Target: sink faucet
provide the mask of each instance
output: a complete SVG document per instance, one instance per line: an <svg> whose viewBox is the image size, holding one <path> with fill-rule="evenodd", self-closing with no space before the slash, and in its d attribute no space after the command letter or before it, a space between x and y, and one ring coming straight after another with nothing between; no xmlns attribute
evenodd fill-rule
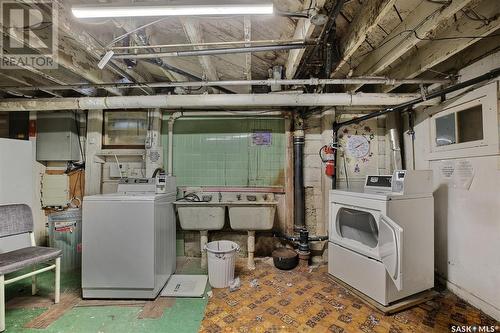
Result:
<svg viewBox="0 0 500 333"><path fill-rule="evenodd" d="M222 200L222 195L220 191L218 194L219 204Z"/></svg>
<svg viewBox="0 0 500 333"><path fill-rule="evenodd" d="M237 196L236 196L238 201L241 201L241 194L237 194Z"/></svg>

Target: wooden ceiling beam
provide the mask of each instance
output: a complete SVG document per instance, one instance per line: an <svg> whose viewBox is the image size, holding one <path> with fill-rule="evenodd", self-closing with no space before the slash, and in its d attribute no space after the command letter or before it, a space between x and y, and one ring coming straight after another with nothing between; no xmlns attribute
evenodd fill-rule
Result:
<svg viewBox="0 0 500 333"><path fill-rule="evenodd" d="M473 20L464 15L457 20L453 22L451 26L444 27L431 38L442 40L430 41L411 55L403 62L385 74L386 76L396 79L409 79L414 78L437 65L445 61L461 51L481 40L478 38L471 38L447 39L455 37L478 36L484 37L491 34L500 28L500 16L497 16L487 24ZM500 13L500 1L496 0L485 0L473 9L478 14L488 17L495 13ZM390 92L398 86L387 86L377 89L381 92Z"/></svg>
<svg viewBox="0 0 500 333"><path fill-rule="evenodd" d="M250 42L251 40L251 17L247 15L248 16L244 16L243 26L244 34L244 38L245 42ZM252 53L246 53L245 56L245 72L244 72L246 80L252 80ZM248 85L247 91L248 93L252 93L252 87ZM245 47L249 47L252 45L250 44L245 44Z"/></svg>
<svg viewBox="0 0 500 333"><path fill-rule="evenodd" d="M190 43L199 44L204 42L203 32L200 25L199 21L195 19L187 18L180 18L182 24L187 37ZM209 56L200 56L198 58L204 74L208 80L214 81L219 79L216 68L212 62ZM193 47L199 51L205 47Z"/></svg>
<svg viewBox="0 0 500 333"><path fill-rule="evenodd" d="M332 78L336 72L340 70L364 42L369 34L375 29L381 20L393 7L396 0L373 0L367 2L356 15L350 24L347 32L340 41L340 60L331 74Z"/></svg>
<svg viewBox="0 0 500 333"><path fill-rule="evenodd" d="M293 79L298 69L302 59L306 50L304 49L296 49L291 51L290 49L288 59L286 63L286 79ZM312 35L317 26L312 23L310 19L300 19L297 24L295 30L293 37L294 40L305 40L309 39ZM326 0L316 0L316 9L319 10L323 8L325 4ZM304 6L309 6L306 2Z"/></svg>
<svg viewBox="0 0 500 333"><path fill-rule="evenodd" d="M361 61L359 66L354 69L353 76L370 76L377 75L383 71L416 45L421 40L418 38L425 38L431 32L437 28L443 21L448 19L474 0L461 0L459 1L453 1L445 4L423 1L385 38L385 42L371 52ZM361 85L347 86L347 91L355 91L359 89Z"/></svg>

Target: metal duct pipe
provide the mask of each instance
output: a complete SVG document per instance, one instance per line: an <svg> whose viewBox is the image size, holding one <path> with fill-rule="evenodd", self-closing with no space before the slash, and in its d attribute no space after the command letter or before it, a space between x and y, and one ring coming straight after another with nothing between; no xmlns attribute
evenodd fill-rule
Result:
<svg viewBox="0 0 500 333"><path fill-rule="evenodd" d="M109 47L107 50L119 51L124 50L151 49L173 48L188 47L194 47L199 46L203 47L212 46L225 46L238 45L242 45L269 44L274 44L278 45L296 43L304 43L304 39L294 39L276 40L271 39L267 40L241 41L234 41L212 42L193 43L173 44L167 44L145 45L121 46L117 46ZM306 40L307 43L317 42L317 40Z"/></svg>
<svg viewBox="0 0 500 333"><path fill-rule="evenodd" d="M203 81L199 78L184 71L178 69L167 64L156 64L163 67L168 70L173 71L196 80L195 82L191 81L177 82L155 82L133 83L112 83L90 84L57 85L43 86L0 86L0 89L7 90L29 91L36 90L65 90L86 89L95 88L99 89L114 88L118 89L143 88L163 88L186 87L197 87L238 86L257 85L262 86L285 85L306 85L310 86L327 85L343 85L354 84L373 85L377 84L386 85L419 84L443 84L450 83L450 80L442 79L402 79L402 80L386 78L363 78L331 79L319 79L315 78L305 79L276 79L254 80L236 80L214 81Z"/></svg>
<svg viewBox="0 0 500 333"><path fill-rule="evenodd" d="M420 94L383 94L361 93L352 94L346 93L316 94L284 93L276 94L241 94L225 95L221 94L207 95L168 95L134 96L93 97L61 98L21 99L4 99L0 101L0 111L37 111L107 109L145 109L149 108L178 109L206 109L210 107L279 107L288 106L292 107L307 106L357 106L361 105L370 106L396 105L419 98ZM435 101L427 100L427 104L435 104Z"/></svg>
<svg viewBox="0 0 500 333"><path fill-rule="evenodd" d="M306 48L309 44L304 43L300 44L293 44L272 45L254 46L250 47L228 48L203 49L197 50L178 51L170 52L143 53L139 54L116 54L112 57L115 59L147 59L154 58L175 57L198 56L205 56L227 54L252 53L257 52L262 52L282 50L301 49Z"/></svg>
<svg viewBox="0 0 500 333"><path fill-rule="evenodd" d="M402 168L402 160L400 144L399 138L398 131L396 128L392 128L389 130L390 142L390 146L392 153L392 160L394 168L394 170L401 170Z"/></svg>
<svg viewBox="0 0 500 333"><path fill-rule="evenodd" d="M303 130L295 130L293 139L294 155L294 229L296 230L305 229L305 199L304 180L303 157L305 141L305 138Z"/></svg>

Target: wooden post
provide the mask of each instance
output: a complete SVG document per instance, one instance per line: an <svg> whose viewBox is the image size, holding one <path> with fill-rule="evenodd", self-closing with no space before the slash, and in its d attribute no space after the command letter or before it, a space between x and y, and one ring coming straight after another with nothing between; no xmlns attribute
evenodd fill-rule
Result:
<svg viewBox="0 0 500 333"><path fill-rule="evenodd" d="M85 184L85 195L101 194L102 167L101 163L96 162L95 159L96 153L101 150L102 146L103 110L89 110L88 113L87 132L86 149L86 161Z"/></svg>

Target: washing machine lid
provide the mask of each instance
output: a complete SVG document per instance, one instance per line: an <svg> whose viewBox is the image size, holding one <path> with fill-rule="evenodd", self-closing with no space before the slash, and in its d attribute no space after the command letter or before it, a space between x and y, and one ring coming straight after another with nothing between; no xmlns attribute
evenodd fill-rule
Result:
<svg viewBox="0 0 500 333"><path fill-rule="evenodd" d="M132 192L130 193L115 193L86 196L84 197L84 201L126 201L153 201L162 199L169 196L175 195L175 193L157 194L150 192Z"/></svg>

